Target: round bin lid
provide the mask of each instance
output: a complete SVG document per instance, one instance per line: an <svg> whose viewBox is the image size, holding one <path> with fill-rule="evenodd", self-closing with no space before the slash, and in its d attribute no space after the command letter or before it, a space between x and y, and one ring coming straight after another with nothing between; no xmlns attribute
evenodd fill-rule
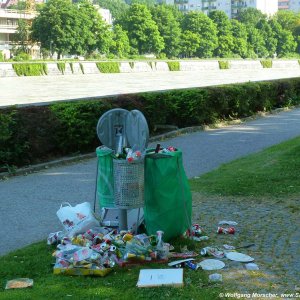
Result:
<svg viewBox="0 0 300 300"><path fill-rule="evenodd" d="M224 268L225 264L225 263L219 260L213 259L208 259L204 260L197 264L204 270L216 270Z"/></svg>
<svg viewBox="0 0 300 300"><path fill-rule="evenodd" d="M130 146L132 147L136 146L137 150L143 150L147 147L149 139L149 131L147 122L144 116L141 111L135 110L133 110L128 113L126 120L126 132L127 140Z"/></svg>
<svg viewBox="0 0 300 300"><path fill-rule="evenodd" d="M102 144L110 148L115 150L115 144L116 128L118 127L122 127L122 134L125 139L126 135L126 118L129 112L128 110L117 108L118 109L113 109L108 111L102 115L98 122L96 130L97 132L98 137Z"/></svg>
<svg viewBox="0 0 300 300"><path fill-rule="evenodd" d="M254 261L254 258L251 257L245 254L237 252L228 252L227 254L226 252L226 257L231 260L233 261L244 262L250 262Z"/></svg>

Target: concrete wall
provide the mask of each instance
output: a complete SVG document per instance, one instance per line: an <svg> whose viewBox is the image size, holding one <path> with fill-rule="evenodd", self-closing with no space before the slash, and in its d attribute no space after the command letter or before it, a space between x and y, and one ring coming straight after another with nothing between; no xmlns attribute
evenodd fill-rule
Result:
<svg viewBox="0 0 300 300"><path fill-rule="evenodd" d="M47 62L48 76L69 75L82 75L82 68L85 74L100 74L95 62L72 62L73 72L71 68L71 63L67 62L65 66L65 70L64 74L58 69L57 62ZM120 63L120 73L134 73L157 72L170 72L167 62L163 61L135 61L129 62L124 61ZM219 70L219 65L218 60L184 60L180 62L180 71L190 71ZM263 68L259 60L229 60L229 69L261 69ZM273 69L299 69L300 67L298 60L273 60ZM17 76L12 67L12 63L0 63L0 77L8 77Z"/></svg>

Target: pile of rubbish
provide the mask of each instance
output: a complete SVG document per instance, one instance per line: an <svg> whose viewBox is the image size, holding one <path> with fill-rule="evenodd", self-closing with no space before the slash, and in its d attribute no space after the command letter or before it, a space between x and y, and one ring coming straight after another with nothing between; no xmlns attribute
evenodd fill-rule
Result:
<svg viewBox="0 0 300 300"><path fill-rule="evenodd" d="M94 275L103 276L110 272L115 265L123 266L129 263L137 263L159 261L167 261L169 253L171 247L169 243L164 243L162 239L163 231L158 231L156 236L149 236L142 234L133 235L130 231L122 231L118 233L116 229L111 230L111 228L103 227L91 229L82 234L79 234L71 238L63 236L63 232L51 233L48 238L48 244L57 244L57 250L52 254L56 259L54 267L54 274L59 274L64 273L70 275Z"/></svg>

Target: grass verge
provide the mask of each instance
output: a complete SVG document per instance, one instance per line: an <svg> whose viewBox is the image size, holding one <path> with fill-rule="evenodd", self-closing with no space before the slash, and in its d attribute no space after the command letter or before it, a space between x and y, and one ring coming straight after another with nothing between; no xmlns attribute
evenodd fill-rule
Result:
<svg viewBox="0 0 300 300"><path fill-rule="evenodd" d="M300 173L296 170L300 170L300 137L291 140L275 146L268 148L263 151L248 156L223 165L217 169L202 176L191 180L191 189L198 192L223 196L243 196L266 197L278 198L284 196L292 196L300 193Z"/></svg>

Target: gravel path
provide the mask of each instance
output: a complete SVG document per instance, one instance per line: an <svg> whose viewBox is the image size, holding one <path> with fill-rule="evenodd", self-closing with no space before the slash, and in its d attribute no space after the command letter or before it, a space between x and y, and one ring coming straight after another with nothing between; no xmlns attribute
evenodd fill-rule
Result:
<svg viewBox="0 0 300 300"><path fill-rule="evenodd" d="M238 246L254 243L256 245L248 249L240 249L238 251L251 256L255 259L255 263L260 267L259 271L247 271L243 263L238 263L225 260L226 268L219 273L223 273L224 281L231 287L231 291L242 293L277 293L280 299L280 293L299 293L300 289L300 230L299 210L300 199L290 199L276 200L272 199L230 198L220 198L204 196L198 193L193 193L193 210L194 220L202 224L213 241L213 245L220 246L227 244ZM216 233L217 225L220 220L232 220L238 223L236 235L220 235Z"/></svg>
<svg viewBox="0 0 300 300"><path fill-rule="evenodd" d="M71 165L53 168L26 176L19 176L0 182L0 232L1 236L0 255L40 240L45 238L49 232L59 231L61 227L55 213L62 202L67 201L74 204L86 201L93 202L94 196L96 165L96 159L91 159ZM190 178L207 172L229 161L300 135L300 108L265 117L239 125L224 128L198 132L181 136L161 142L162 145L172 145L182 149L184 154L184 163L187 174ZM300 236L296 232L300 227L294 226L293 240ZM264 232L267 236L275 233L271 229ZM286 222L294 223L283 215L282 219ZM271 222L266 217L265 222L268 227ZM278 211L275 215L270 212L271 217L282 212ZM244 206L248 209L248 202ZM276 222L276 217L272 222Z"/></svg>

